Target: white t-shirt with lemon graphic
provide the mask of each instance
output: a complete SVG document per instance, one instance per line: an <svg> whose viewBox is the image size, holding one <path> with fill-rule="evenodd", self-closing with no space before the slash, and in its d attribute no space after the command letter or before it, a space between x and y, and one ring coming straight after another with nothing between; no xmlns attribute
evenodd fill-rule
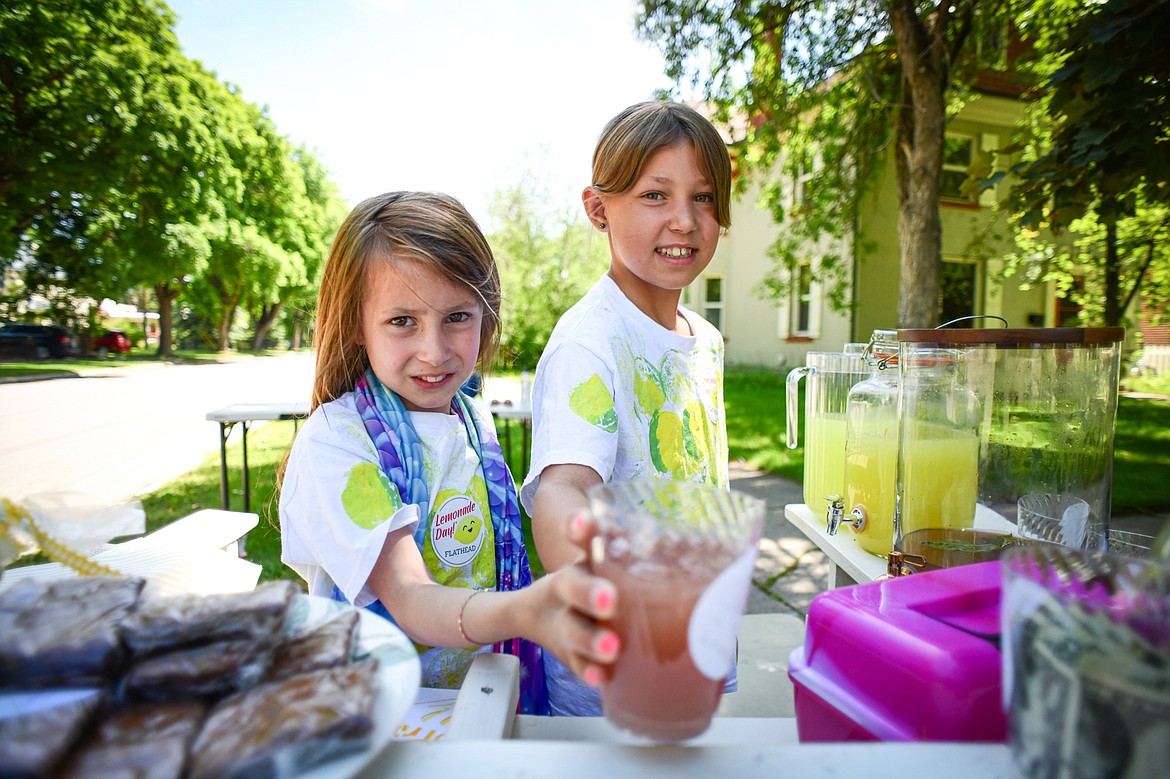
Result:
<svg viewBox="0 0 1170 779"><path fill-rule="evenodd" d="M629 301L609 276L604 276L558 322L538 365L533 386L533 419L532 464L521 491L521 502L530 513L541 471L552 464L580 464L594 469L606 482L634 478L661 478L698 481L726 487L728 483L726 430L723 408L723 341L720 332L696 313L679 308L695 335L685 337L661 327Z"/></svg>
<svg viewBox="0 0 1170 779"><path fill-rule="evenodd" d="M380 467L376 451L357 410L352 392L317 409L301 428L293 444L281 493L282 560L306 580L310 594L331 597L334 583L350 602L363 607L377 599L366 583L389 532L418 524L418 509L405 504ZM425 412L408 412L422 443L431 506L422 553L427 568L438 583L454 587L494 589L496 582L495 544L487 491L477 455L459 416ZM469 650L419 647L424 687L458 688L475 653Z"/></svg>
<svg viewBox="0 0 1170 779"><path fill-rule="evenodd" d="M539 362L533 385L533 431L531 465L519 496L530 515L542 471L550 465L575 464L591 467L605 482L637 478L690 480L728 486L728 450L723 404L723 338L716 328L693 312L679 308L695 335L681 336L662 327L637 308L607 275L603 277L560 319ZM602 714L598 693L578 680L556 657L546 651L543 662L552 715L595 716ZM734 665L725 690L736 689Z"/></svg>

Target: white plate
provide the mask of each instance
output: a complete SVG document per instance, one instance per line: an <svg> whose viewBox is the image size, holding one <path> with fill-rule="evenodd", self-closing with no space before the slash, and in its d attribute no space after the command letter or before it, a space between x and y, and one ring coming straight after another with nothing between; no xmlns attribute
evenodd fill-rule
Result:
<svg viewBox="0 0 1170 779"><path fill-rule="evenodd" d="M385 747L415 701L420 687L420 662L412 642L399 628L383 618L363 608L359 609L358 642L358 658L369 655L377 658L379 663L376 679L378 688L374 712L374 728L369 746L363 750L345 755L313 767L297 775L302 779L348 779L363 770ZM308 608L301 629L323 623L342 611L356 608L348 604L317 596L302 595L297 597L294 609Z"/></svg>

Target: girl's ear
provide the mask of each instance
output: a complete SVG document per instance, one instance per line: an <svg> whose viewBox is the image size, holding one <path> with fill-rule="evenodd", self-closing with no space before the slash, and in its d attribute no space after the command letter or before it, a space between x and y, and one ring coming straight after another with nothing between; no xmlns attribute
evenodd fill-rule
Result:
<svg viewBox="0 0 1170 779"><path fill-rule="evenodd" d="M603 231L606 229L607 221L605 210L605 206L600 193L592 187L586 187L582 193L583 206L588 217L595 227Z"/></svg>

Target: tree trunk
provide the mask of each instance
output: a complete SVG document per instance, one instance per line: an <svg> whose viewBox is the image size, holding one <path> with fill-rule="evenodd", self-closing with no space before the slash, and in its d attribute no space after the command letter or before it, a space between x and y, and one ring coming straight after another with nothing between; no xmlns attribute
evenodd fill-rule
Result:
<svg viewBox="0 0 1170 779"><path fill-rule="evenodd" d="M942 157L946 123L945 96L948 74L945 50L945 22L936 16L928 28L917 15L915 4L907 0L890 2L889 14L896 41L903 82L903 104L896 120L896 166L899 194L899 231L900 269L897 326L901 328L926 328L938 325L941 306L941 220L939 210Z"/></svg>
<svg viewBox="0 0 1170 779"><path fill-rule="evenodd" d="M172 334L172 320L173 302L178 296L178 290L172 289L169 285L161 284L153 287L157 299L159 312L159 334L158 355L164 357L173 355Z"/></svg>
<svg viewBox="0 0 1170 779"><path fill-rule="evenodd" d="M304 336L304 329L302 320L299 316L294 320L292 343L291 348L295 350L300 349L301 347Z"/></svg>
<svg viewBox="0 0 1170 779"><path fill-rule="evenodd" d="M1111 215L1104 218L1105 228L1105 252L1104 283L1105 289L1104 314L1104 325L1108 327L1119 326L1124 313L1121 303L1121 263L1118 253L1116 216Z"/></svg>
<svg viewBox="0 0 1170 779"><path fill-rule="evenodd" d="M229 348L229 343L231 316L235 312L225 311L221 316L216 328L216 347L218 352L226 352Z"/></svg>
<svg viewBox="0 0 1170 779"><path fill-rule="evenodd" d="M907 158L907 188L899 206L900 279L897 324L901 328L929 328L939 324L941 301L941 221L939 212L940 170L945 126L940 94L937 101L937 122L935 110L922 107L923 100L935 97L923 95L914 100L913 140L903 151Z"/></svg>
<svg viewBox="0 0 1170 779"><path fill-rule="evenodd" d="M254 351L258 351L262 348L263 342L267 334L276 320L282 305L278 302L270 306L263 307L261 315L255 323L251 346Z"/></svg>
<svg viewBox="0 0 1170 779"><path fill-rule="evenodd" d="M237 286L236 291L228 291L227 286L219 278L213 277L208 279L208 283L216 292L216 297L221 307L219 320L216 324L216 347L218 352L227 352L230 348L230 335L231 329L239 303L240 293Z"/></svg>

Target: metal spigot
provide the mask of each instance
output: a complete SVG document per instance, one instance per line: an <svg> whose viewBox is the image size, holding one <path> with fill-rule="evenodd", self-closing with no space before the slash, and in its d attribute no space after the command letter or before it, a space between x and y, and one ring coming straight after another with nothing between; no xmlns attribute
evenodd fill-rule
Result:
<svg viewBox="0 0 1170 779"><path fill-rule="evenodd" d="M887 577L897 577L913 573L922 568L926 565L926 559L921 555L907 554L897 550L892 550L887 556Z"/></svg>
<svg viewBox="0 0 1170 779"><path fill-rule="evenodd" d="M846 519L842 497L834 494L824 498L829 502L826 520L826 530L829 535L835 535L841 524L852 525L856 532L861 532L865 527L867 520L867 514L863 505L859 504L853 508Z"/></svg>

